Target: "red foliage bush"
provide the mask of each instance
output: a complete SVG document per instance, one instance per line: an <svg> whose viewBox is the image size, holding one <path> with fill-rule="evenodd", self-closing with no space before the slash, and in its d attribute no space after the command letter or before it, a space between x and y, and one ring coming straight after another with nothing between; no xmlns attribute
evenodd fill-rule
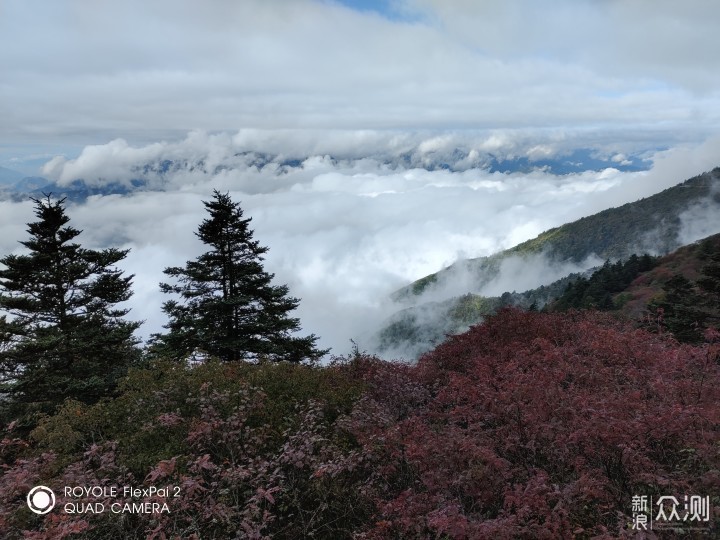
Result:
<svg viewBox="0 0 720 540"><path fill-rule="evenodd" d="M668 338L625 326L606 315L594 313L544 314L505 310L465 334L451 338L413 366L363 357L322 369L209 365L188 370L169 368L135 374L119 398L89 407L71 403L37 430L32 441L20 440L8 429L0 441L0 531L4 538L329 538L416 538L495 539L618 538L628 536L633 495L711 495L714 533L720 524L720 344L712 342L700 347L679 345ZM52 487L67 485L171 485L180 487L180 496L168 499L170 513L125 515L52 513L36 517L23 503L28 490L39 482ZM142 429L121 428L118 422L131 419Z"/></svg>
<svg viewBox="0 0 720 540"><path fill-rule="evenodd" d="M710 349L681 346L652 334L620 325L609 317L593 313L540 314L506 310L463 335L455 336L421 359L417 367L408 372L412 413L398 415L399 392L375 384L376 403L360 402L357 409L373 410L375 421L356 422L354 428L361 440L367 432L384 443L379 450L365 442L366 450L376 452L378 465L405 478L384 484L375 494L380 516L367 537L534 538L567 538L579 535L619 534L629 526L632 495L696 494L713 495L720 493L718 443L720 439L720 370ZM378 422L387 426L381 434L377 432ZM394 403L393 407L381 407L377 404ZM364 417L356 409L354 419Z"/></svg>

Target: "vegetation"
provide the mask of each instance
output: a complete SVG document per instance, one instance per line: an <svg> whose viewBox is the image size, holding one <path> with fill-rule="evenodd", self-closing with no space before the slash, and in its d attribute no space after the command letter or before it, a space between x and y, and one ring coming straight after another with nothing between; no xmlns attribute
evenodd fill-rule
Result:
<svg viewBox="0 0 720 540"><path fill-rule="evenodd" d="M553 261L566 261L581 262L593 254L605 259L617 260L627 258L642 248L651 247L657 252L668 253L679 247L680 215L690 207L709 197L713 197L717 201L720 196L714 188L720 182L720 167L652 196L595 214L544 232L532 239L492 256L456 262L477 277L477 289L497 275L503 259L514 256L526 257L541 254ZM421 279L395 293L392 298L400 300L418 296L444 277L452 274L453 266ZM647 242L647 246L642 245L643 240Z"/></svg>
<svg viewBox="0 0 720 540"><path fill-rule="evenodd" d="M379 334L380 351L389 352L401 351L406 355L417 357L438 345L449 335L461 333L502 307L513 306L527 309L562 311L570 309L594 309L614 312L651 330L669 333L683 343L703 343L708 328L718 328L720 321L720 235L714 235L692 245L685 246L662 258L645 255L632 255L626 261L607 262L591 273L569 275L551 284L522 292L505 292L499 297L486 297L470 294L440 302L423 304L400 311L389 320Z"/></svg>
<svg viewBox="0 0 720 540"><path fill-rule="evenodd" d="M679 273L674 274L662 284L662 292L648 303L648 326L657 330L670 332L677 340L687 343L700 343L705 341L707 332L717 328L720 320L720 242L716 243L712 252L712 240L720 240L719 238L705 240L701 248L703 255L709 258L709 262L702 267L698 279L694 281Z"/></svg>
<svg viewBox="0 0 720 540"><path fill-rule="evenodd" d="M471 326L479 323L502 307L512 306L530 310L541 310L561 296L568 286L583 277L579 274L571 274L550 284L522 292L504 292L500 297L486 297L471 293L439 302L425 303L402 310L392 316L384 325L378 334L378 351L384 354L399 355L408 358L416 358L443 342L448 336L464 332Z"/></svg>
<svg viewBox="0 0 720 540"><path fill-rule="evenodd" d="M162 292L180 295L182 301L170 300L163 305L163 309L170 319L167 335L156 336L156 349L178 357L211 355L225 361L247 360L261 357L269 359L297 361L318 359L327 352L315 348L316 336L298 337L291 334L299 329L299 320L288 315L299 303L298 299L288 296L288 287L272 285L273 274L265 272L262 265L262 255L268 250L253 239L253 231L248 227L252 218L244 219L240 205L232 201L229 195L215 191L213 201L203 202L210 216L202 222L195 235L211 249L183 267L167 267L164 272L176 280L175 284L160 283Z"/></svg>
<svg viewBox="0 0 720 540"><path fill-rule="evenodd" d="M114 306L129 297L131 279L113 267L127 251L87 251L71 241L81 233L67 224L62 201L35 201L38 222L29 224L28 254L5 256L0 274L0 358L5 369L3 413L9 421L0 426L0 536L12 540L184 538L325 539L627 538L633 536L633 499L639 496L709 496L713 520L697 524L709 538L720 534L720 339L720 235L659 260L644 256L604 266L590 277L571 276L548 287L489 299L469 294L434 307L455 328L485 321L447 339L413 364L384 361L359 352L323 365L298 359L319 357L314 336L295 338L298 321L287 314L299 303L261 267L263 253L238 205L217 191L197 234L210 250L185 266L165 270L177 282L161 288L180 297L165 304L169 325L140 363L132 334L138 324L122 320L128 312ZM644 328L595 308L627 309L635 299L633 289L654 284L650 306L658 315ZM56 494L56 506L44 515L35 514L26 502L33 486L48 486ZM424 314L416 309L397 322L396 333L415 332ZM563 289L568 289L558 304L568 311L539 310ZM25 421L30 407L36 407L32 422Z"/></svg>
<svg viewBox="0 0 720 540"><path fill-rule="evenodd" d="M552 304L552 308L558 310L595 308L602 310L611 310L620 307L612 297L625 290L641 273L651 270L657 263L658 258L647 255L639 256L633 255L625 261L619 261L612 263L608 261L588 278L580 277L576 280L569 283L563 294Z"/></svg>
<svg viewBox="0 0 720 540"><path fill-rule="evenodd" d="M378 350L382 353L398 354L415 358L435 347L451 335L466 331L471 325L480 323L487 315L495 312L501 305L500 298L489 298L478 295L468 294L457 298L453 298L443 302L427 303L400 311L390 318L378 334Z"/></svg>
<svg viewBox="0 0 720 540"><path fill-rule="evenodd" d="M414 365L385 362L359 354L323 367L282 363L208 362L191 368L170 360L131 370L118 397L91 405L70 401L26 438L7 426L0 439L0 530L7 539L202 538L453 538L629 538L633 495L710 495L712 508L720 506L718 427L720 423L720 344L682 345L665 337L629 327L597 312L537 313L504 309L467 333L453 337ZM141 497L64 495L62 486L171 486L168 494ZM168 511L129 514L62 511L66 504L96 503L111 504L144 501L168 504ZM57 508L44 517L30 513L24 501L29 489L38 483L56 490ZM720 534L715 512L706 534Z"/></svg>
<svg viewBox="0 0 720 540"><path fill-rule="evenodd" d="M49 196L42 200L33 199L38 220L28 225L30 239L20 243L30 251L26 254L4 256L0 261L4 267L0 272L0 308L7 313L0 318L0 361L5 415L22 414L26 419L38 412L52 412L66 397L85 403L93 403L105 396L112 395L117 382L138 357L137 341L132 335L140 324L123 320L128 311L116 305L129 299L132 276L126 276L114 266L126 256L127 251L112 249L99 251L86 249L72 241L82 232L68 225L69 219L65 213L64 200L53 201Z"/></svg>
<svg viewBox="0 0 720 540"><path fill-rule="evenodd" d="M714 331L720 322L720 235L714 235L692 245L684 247L663 258L639 257L633 256L625 262L607 263L588 278L581 278L570 283L562 296L552 303L552 310L583 309L615 310L652 331L669 333L680 342L698 344L706 341L708 331ZM638 303L642 304L642 312L637 307Z"/></svg>
<svg viewBox="0 0 720 540"><path fill-rule="evenodd" d="M657 263L658 258L647 255L640 256L632 255L627 261L607 262L601 267L588 275L571 274L548 285L522 292L506 292L498 297L486 297L470 294L435 303L426 303L403 310L394 315L379 333L379 351L384 352L401 351L416 357L443 342L448 336L464 332L471 326L479 323L502 307L513 306L528 310L548 309L561 311L569 309L589 309L610 310L619 309L626 298L620 294L641 274L653 268Z"/></svg>

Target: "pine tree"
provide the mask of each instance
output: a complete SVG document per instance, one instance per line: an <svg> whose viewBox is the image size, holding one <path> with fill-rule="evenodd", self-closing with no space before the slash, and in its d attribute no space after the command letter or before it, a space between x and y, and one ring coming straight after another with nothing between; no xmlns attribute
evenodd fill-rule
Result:
<svg viewBox="0 0 720 540"><path fill-rule="evenodd" d="M648 305L649 312L657 312L658 307L662 309L664 325L678 341L686 343L698 343L703 341L703 328L707 315L701 308L702 300L695 288L693 283L681 274L674 274L663 286L664 298L652 301Z"/></svg>
<svg viewBox="0 0 720 540"><path fill-rule="evenodd" d="M128 365L138 357L137 341L132 335L141 323L123 320L129 310L114 306L129 299L132 276L123 277L122 271L113 266L127 256L128 250L107 249L100 251L85 249L73 241L81 232L69 225L64 206L65 199L53 202L48 194L44 200L35 199L35 214L40 221L27 224L31 239L21 242L30 253L6 255L0 262L0 307L5 313L0 319L0 364L3 369L2 393L15 410L50 412L67 397L90 403L112 393L119 378L126 373Z"/></svg>
<svg viewBox="0 0 720 540"><path fill-rule="evenodd" d="M701 275L697 282L705 297L704 306L707 312L707 323L717 329L720 325L720 251L716 251L708 257L709 261L701 270Z"/></svg>
<svg viewBox="0 0 720 540"><path fill-rule="evenodd" d="M718 251L709 255L709 261L701 270L701 276L697 281L702 290L709 295L711 295L716 302L720 297L720 251Z"/></svg>
<svg viewBox="0 0 720 540"><path fill-rule="evenodd" d="M253 231L248 227L252 218L243 219L243 212L239 204L232 201L229 195L215 191L213 200L203 203L211 216L201 223L196 236L211 249L184 266L165 268L164 273L176 280L176 284L160 283L162 292L178 294L181 301L171 300L164 303L163 310L169 317L168 334L155 336L157 350L165 350L178 357L208 354L225 361L250 360L261 358L295 361L317 359L327 352L315 348L316 336L298 337L291 335L300 329L299 320L288 315L298 306L299 300L288 295L288 286L271 284L274 275L263 271L262 256L268 250L253 239Z"/></svg>

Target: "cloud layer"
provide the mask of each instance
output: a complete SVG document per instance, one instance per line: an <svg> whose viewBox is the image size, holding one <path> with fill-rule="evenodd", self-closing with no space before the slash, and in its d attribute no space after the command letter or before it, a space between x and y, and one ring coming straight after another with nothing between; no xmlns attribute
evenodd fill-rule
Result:
<svg viewBox="0 0 720 540"><path fill-rule="evenodd" d="M159 282L163 266L181 264L201 251L192 232L203 217L201 200L215 188L230 191L252 217L259 240L270 247L266 265L303 300L300 314L306 329L323 336L323 345L343 348L391 310L383 302L390 291L458 259L494 253L571 219L648 195L718 164L720 111L720 4L703 0L580 0L479 2L470 0L387 0L385 11L356 10L356 0L213 1L0 0L0 166L38 175L37 168L63 186L80 177L93 186L143 179L149 189L129 196L96 197L70 210L88 245L132 247L126 269L136 274L134 314L146 320L145 334L161 329ZM491 159L525 158L529 163L570 154L578 148L591 148L616 167L563 176L537 171L525 174L489 173ZM0 253L15 250L33 213L29 204L0 203ZM653 160L648 172L619 172L632 158ZM714 227L712 211L699 211L693 231Z"/></svg>
<svg viewBox="0 0 720 540"><path fill-rule="evenodd" d="M720 140L710 140L698 146L680 146L654 154L654 167L647 171L621 172L615 168L558 176L540 170L523 174L492 173L485 169L428 170L418 165L457 145L468 152L486 145L522 156L539 145L536 139L500 145L500 134L464 136L456 133L427 137L408 133L340 132L326 136L292 132L247 132L213 135L193 131L182 141L133 146L121 140L88 147L75 159L58 158L46 164L46 172L61 182L81 177L89 183L124 182L142 175L154 189L126 195L92 196L86 203L68 208L74 224L84 230L81 240L90 247L119 246L133 249L123 268L136 275L132 305L134 318L146 320L143 335L159 331L165 321L159 309L164 299L157 287L165 267L183 264L204 250L193 233L205 215L201 201L210 198L213 189L228 191L242 204L260 243L269 247L265 266L302 301L298 312L305 331L321 335L321 346L347 353L350 338L370 347L369 336L397 308L387 300L392 291L463 258L487 255L512 246L556 225L652 194L717 165ZM0 254L20 249L16 241L25 238L24 223L32 219L32 204L1 202L2 231ZM720 226L709 209L684 234L691 236ZM497 283L493 287L520 290L525 286ZM514 269L521 282L538 279ZM542 271L554 278L553 268Z"/></svg>
<svg viewBox="0 0 720 540"><path fill-rule="evenodd" d="M189 0L67 2L4 0L0 5L0 145L43 141L84 145L119 137L135 142L155 140L197 128L209 131L251 128L384 129L515 128L656 129L688 141L717 131L720 109L720 43L716 38L720 6L705 0L639 0L631 2L586 0L477 2L465 0L398 0L389 2L398 17L387 17L328 0L194 2Z"/></svg>

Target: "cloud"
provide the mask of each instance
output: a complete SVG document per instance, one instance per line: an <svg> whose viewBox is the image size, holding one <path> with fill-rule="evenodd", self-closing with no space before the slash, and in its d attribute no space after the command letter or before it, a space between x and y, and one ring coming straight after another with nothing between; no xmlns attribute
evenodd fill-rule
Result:
<svg viewBox="0 0 720 540"><path fill-rule="evenodd" d="M586 0L477 2L466 0L393 0L388 11L364 12L333 1L309 0L195 2L191 0L66 1L0 1L0 162L6 167L38 155L59 154L43 166L43 173L64 186L79 178L94 186L144 179L148 191L123 197L96 197L71 210L89 244L132 247L127 268L137 274L135 312L148 320L145 331L157 331L162 323L156 286L163 266L180 264L199 252L192 233L203 217L201 201L215 188L230 191L252 217L260 240L271 247L266 264L303 299L301 310L307 329L323 336L325 346L343 347L353 331L368 327L388 309L381 299L393 289L463 258L491 254L563 222L651 194L716 165L720 111L720 56L716 37L720 8L710 1ZM558 177L543 171L519 174L490 173L485 169L494 160L525 158L530 164L567 155L581 147L613 160L613 168ZM3 201L1 249L15 251L32 211ZM655 161L652 170L632 173L618 171L632 157Z"/></svg>
<svg viewBox="0 0 720 540"><path fill-rule="evenodd" d="M244 183L262 168L263 182L267 182L268 171L282 172L292 166L295 179L302 182L317 178L322 172L374 173L379 165L390 171L400 168L419 169L451 168L456 171L490 167L492 162L525 158L530 162L567 156L579 148L594 148L593 157L608 159L619 152L646 153L649 158L659 145L667 144L668 139L658 134L617 133L562 129L546 130L453 130L441 132L431 131L369 130L288 130L244 129L232 135L223 132L211 134L201 130L191 131L184 139L133 146L123 139L116 139L104 144L85 146L76 158L58 156L47 162L41 171L64 186L79 178L92 185L111 183L126 183L133 179L144 179L155 189L169 183L177 186L203 180L210 175L216 178L242 171ZM266 185L255 190L268 190Z"/></svg>
<svg viewBox="0 0 720 540"><path fill-rule="evenodd" d="M79 157L70 161L58 155L52 159L42 168L42 172L46 175L57 179L61 185L67 184L76 179L83 179L88 170L98 171L97 176L93 176L87 179L96 184L107 182L106 178L122 182L130 181L131 170L134 165L150 159L157 154L160 145L154 145L142 148L131 148L124 139L116 139L107 144L87 146L83 150Z"/></svg>
<svg viewBox="0 0 720 540"><path fill-rule="evenodd" d="M198 3L187 0L99 2L41 0L31 6L21 0L5 0L0 25L0 117L0 143L43 140L50 144L86 144L120 137L132 144L176 136L189 130L226 131L242 128L389 129L492 129L511 128L656 129L691 139L717 129L720 107L717 31L718 9L714 4L700 0L683 3L570 0L549 3L515 0L501 3L424 0L399 1L396 11L417 12L420 17L390 19L332 2L307 0L268 2L259 1Z"/></svg>
<svg viewBox="0 0 720 540"><path fill-rule="evenodd" d="M4 256L11 253L21 253L24 249L18 242L26 238L26 223L34 219L32 204L20 204L7 200L5 201L0 201L0 226L2 229L2 234L0 234L0 256Z"/></svg>
<svg viewBox="0 0 720 540"><path fill-rule="evenodd" d="M580 263L564 263L551 260L543 254L533 254L526 256L511 256L500 261L497 272L490 270L486 273L472 261L457 261L419 296L404 299L391 316L385 319L378 331L359 340L370 350L377 350L386 358L416 359L444 340L445 335L463 332L470 326L461 323L453 313L464 301L468 301L468 293L481 297L500 297L505 293L523 292L550 284L572 273L580 273L603 264L603 260L593 254ZM476 324L483 321L476 319L471 324Z"/></svg>
<svg viewBox="0 0 720 540"><path fill-rule="evenodd" d="M125 195L96 196L67 210L75 226L84 230L80 240L89 247L115 246L133 249L122 267L135 277L132 317L146 320L142 335L160 331L165 321L159 307L167 298L157 290L165 267L183 264L204 251L193 232L205 216L201 200L209 200L213 189L227 190L241 204L258 240L271 249L266 256L266 267L302 301L297 313L306 332L321 335L321 345L341 353L349 351L349 339L364 340L397 308L387 300L394 290L462 259L489 255L533 237L546 229L656 192L702 171L713 155L714 142L663 151L651 171L623 172L613 168L559 176L544 171L504 174L478 168L451 170L421 168L422 162L452 158L455 145L481 155L487 145L509 155L526 155L541 143L536 137L500 133L432 134L393 132L315 132L263 130L232 135L192 132L183 140L134 146L122 140L87 148L76 158L51 161L46 169L62 182L78 176L92 182L125 181L144 170L154 189ZM31 204L2 202L3 253L16 249L31 215ZM499 295L502 288L521 290L560 275L562 269L539 266L531 277L512 266L489 290L473 291ZM461 276L455 276L453 294L469 292ZM558 136L552 143L560 153L568 149L568 143ZM608 157L620 150L608 145Z"/></svg>
<svg viewBox="0 0 720 540"><path fill-rule="evenodd" d="M604 260L593 254L580 263L562 263L550 261L543 254L536 254L528 257L515 256L503 260L497 276L486 285L480 291L483 296L499 296L506 292L522 292L552 283L572 273L579 273L594 267L601 266Z"/></svg>
<svg viewBox="0 0 720 540"><path fill-rule="evenodd" d="M720 40L716 39L720 7L709 1L586 0L478 2L467 0L394 0L390 17L326 0L230 1L157 0L152 2L3 0L0 5L0 162L8 167L37 155L60 154L44 165L42 172L63 186L80 177L93 186L144 180L149 191L124 197L95 197L72 210L88 243L133 247L127 267L137 274L135 308L153 332L161 326L158 268L186 261L200 250L192 233L203 216L201 201L215 188L230 191L252 217L260 240L271 247L266 264L303 299L301 311L308 330L323 335L324 345L343 347L350 332L368 326L387 308L381 299L393 289L463 258L491 254L563 222L654 193L715 165L720 108ZM568 155L577 148L591 148L618 167L558 177L543 171L520 174L489 173L486 168L494 160L525 158L531 162ZM16 250L29 214L26 206L3 203L1 249ZM656 159L652 171L620 173L626 157Z"/></svg>
<svg viewBox="0 0 720 540"><path fill-rule="evenodd" d="M692 171L707 171L719 166L718 157L720 153L720 136L712 136L698 144L684 144L676 145L655 155L653 159L656 165L652 175L652 179L664 185L679 177L688 177L696 173Z"/></svg>
<svg viewBox="0 0 720 540"><path fill-rule="evenodd" d="M693 205L680 215L681 226L678 235L679 239L682 244L688 244L707 237L711 235L716 234L720 231L720 192L716 186L713 185L710 198Z"/></svg>
<svg viewBox="0 0 720 540"><path fill-rule="evenodd" d="M509 61L520 58L550 58L566 64L582 65L605 78L621 84L620 78L633 77L647 81L672 83L692 91L711 92L717 88L718 44L709 44L706 37L720 22L720 7L704 0L692 0L682 4L669 0L637 0L630 2L618 0L558 0L551 4L525 0L510 0L500 3L476 2L469 0L405 0L406 8L421 13L427 23L493 56Z"/></svg>

